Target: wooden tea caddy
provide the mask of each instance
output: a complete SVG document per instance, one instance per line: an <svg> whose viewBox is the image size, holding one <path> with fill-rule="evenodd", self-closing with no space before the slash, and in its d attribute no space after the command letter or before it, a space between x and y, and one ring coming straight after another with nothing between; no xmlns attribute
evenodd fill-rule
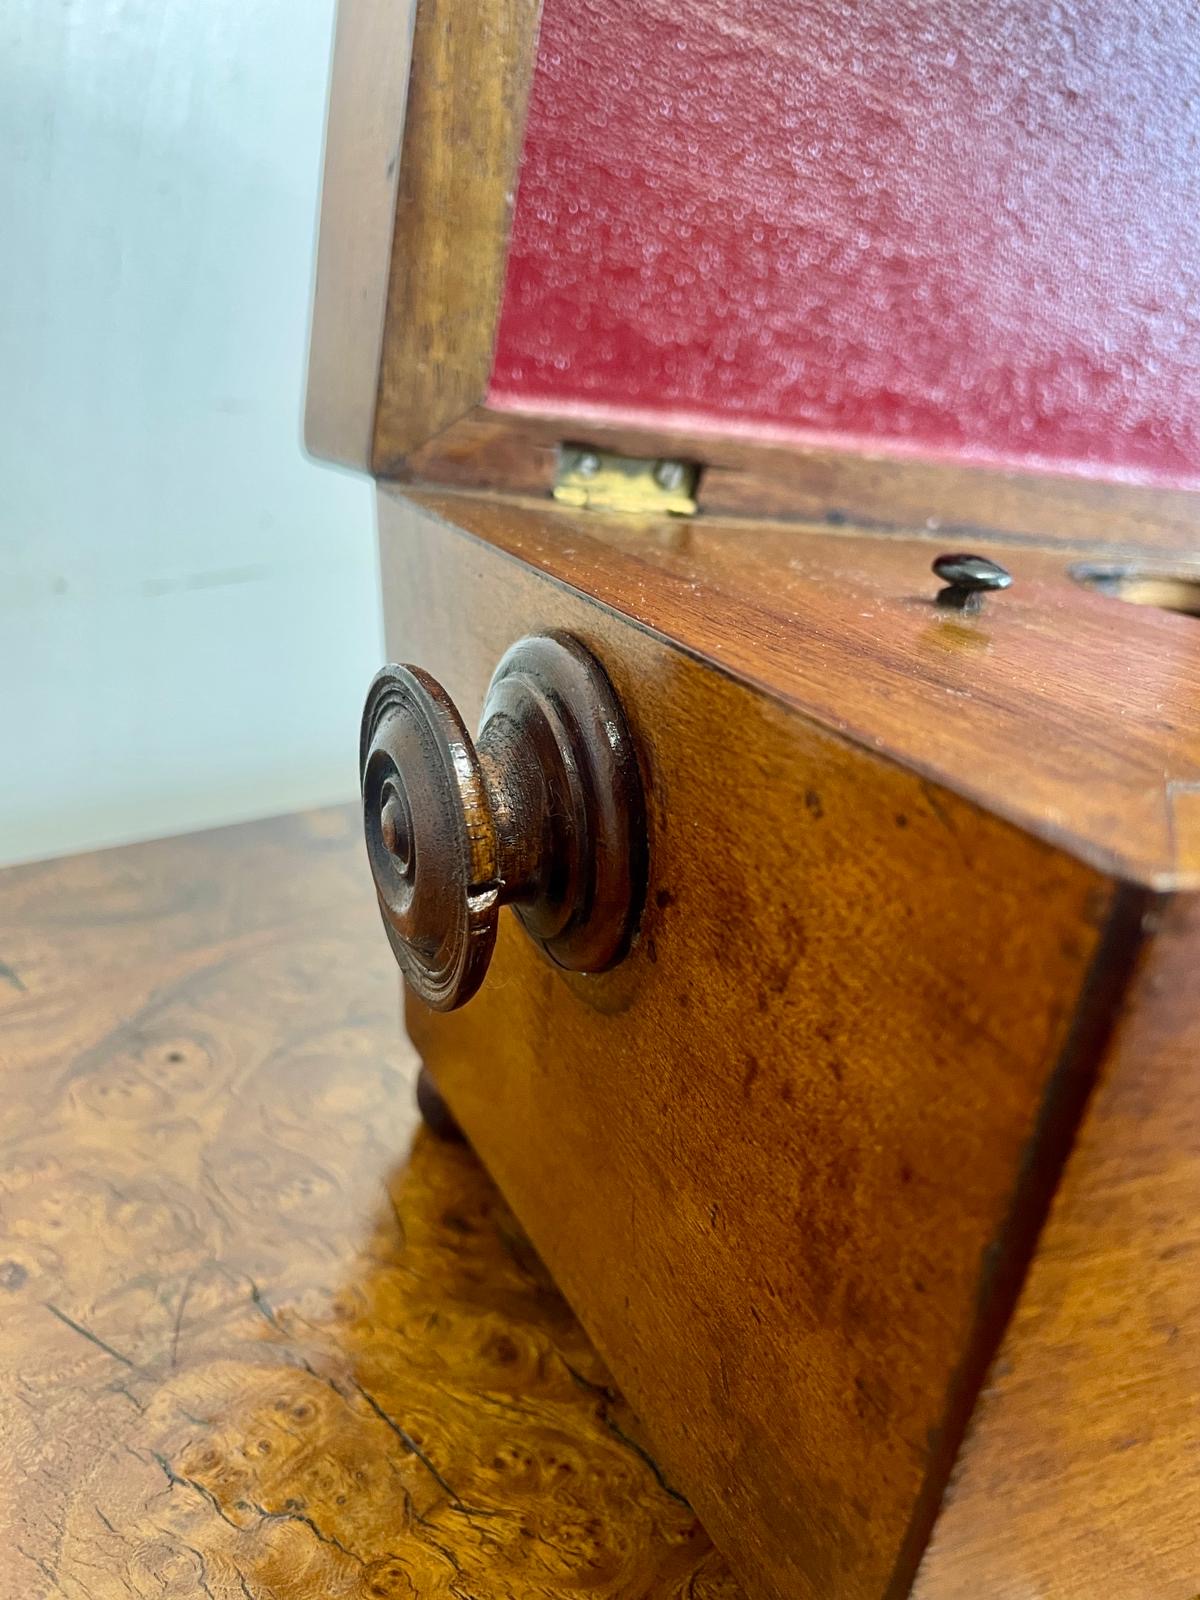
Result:
<svg viewBox="0 0 1200 1600"><path fill-rule="evenodd" d="M1200 123L1200 51L1168 6L889 8L702 0L680 13L640 0L479 0L341 0L329 116L306 424L311 451L376 476L389 658L416 666L376 680L363 729L365 819L388 932L410 978L407 1024L435 1085L509 1200L643 1420L667 1471L755 1596L932 1600L1192 1600L1200 1588L1200 628L1198 216L1190 151ZM1014 578L978 608L939 604L933 558L957 550L989 558Z"/></svg>

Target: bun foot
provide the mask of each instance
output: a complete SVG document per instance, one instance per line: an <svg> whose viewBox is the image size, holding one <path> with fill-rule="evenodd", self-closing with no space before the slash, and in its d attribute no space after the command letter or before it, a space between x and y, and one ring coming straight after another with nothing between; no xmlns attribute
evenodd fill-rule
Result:
<svg viewBox="0 0 1200 1600"><path fill-rule="evenodd" d="M465 1142L465 1136L427 1068L422 1066L417 1080L416 1093L417 1106L425 1125L436 1138L448 1142Z"/></svg>

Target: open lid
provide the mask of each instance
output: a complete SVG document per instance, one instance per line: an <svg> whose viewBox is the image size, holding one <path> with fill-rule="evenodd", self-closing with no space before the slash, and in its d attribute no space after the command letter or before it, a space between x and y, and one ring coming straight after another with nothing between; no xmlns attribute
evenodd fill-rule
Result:
<svg viewBox="0 0 1200 1600"><path fill-rule="evenodd" d="M703 505L761 513L944 514L1018 531L1196 548L1200 455L1200 62L1186 10L1163 0L1085 0L1066 10L1030 0L987 0L981 5L708 0L683 8L636 0L529 0L418 0L399 176L395 178L400 19L379 0L342 0L331 113L309 405L310 446L383 475L547 491L564 441L704 464ZM363 337L355 451L330 423L329 372L344 397L349 324L372 322Z"/></svg>

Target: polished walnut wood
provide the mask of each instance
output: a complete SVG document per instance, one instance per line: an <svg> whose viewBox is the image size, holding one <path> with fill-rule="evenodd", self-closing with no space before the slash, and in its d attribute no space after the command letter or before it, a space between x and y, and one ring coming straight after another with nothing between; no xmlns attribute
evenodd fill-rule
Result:
<svg viewBox="0 0 1200 1600"><path fill-rule="evenodd" d="M1121 605L1073 582L1060 555L1013 551L1014 586L973 618L938 610L929 543L584 516L467 497L429 496L417 512L385 492L380 507L392 650L427 662L470 716L506 637L533 627L569 627L605 662L641 746L651 813L652 870L642 937L624 966L603 979L556 975L518 934L501 927L494 980L461 1015L436 1017L410 1001L409 1027L450 1103L645 1419L658 1449L748 1583L764 1595L904 1593L914 1574L987 1367L1001 1338L1161 890L1195 886L1197 657L1190 619ZM1184 1394L1195 1376L1190 1358L1158 1350L1160 1394ZM1042 1557L1064 1596L1081 1594L1059 1548ZM1175 1571L1200 1558L1192 1531L1175 1526ZM1177 1426L1159 1448L1187 1473L1187 1445ZM1114 626L1125 617L1126 674L1111 671ZM1131 1530L1149 1487L1124 1484ZM487 1074L474 1068L485 1039L492 1050ZM1080 1392L1097 1379L1081 1360Z"/></svg>
<svg viewBox="0 0 1200 1600"><path fill-rule="evenodd" d="M782 449L755 441L663 429L618 427L599 418L499 414L480 404L405 458L391 456L391 475L413 483L547 497L554 479L558 443L567 440L646 458L674 457L703 463L697 494L701 509L715 516L795 520L836 531L847 526L911 536L934 535L945 544L1008 542L1060 548L1109 546L1115 551L1177 552L1191 562L1200 559L1200 495L1183 491L1028 472L975 469L943 463L812 448Z"/></svg>
<svg viewBox="0 0 1200 1600"><path fill-rule="evenodd" d="M933 538L874 537L853 526L841 530L707 519L650 521L580 512L530 501L412 492L411 499L448 527L458 527L594 600L830 730L923 775L1112 874L1164 889L1200 885L1200 728L1200 646L1195 618L1114 599L1074 580L1070 572L1091 554L1082 546L1057 552L1000 544L988 549L1014 576L1013 587L990 601L979 619L956 620L933 607L940 584L930 564L946 546ZM387 519L401 502L385 493L380 506ZM408 627L408 612L397 609L396 628ZM393 588L388 603L399 608L403 597Z"/></svg>
<svg viewBox="0 0 1200 1600"><path fill-rule="evenodd" d="M571 636L559 633L521 639L506 652L491 679L477 741L472 741L445 690L417 666L390 665L379 671L368 693L360 736L364 831L383 922L398 963L414 993L436 1010L455 1009L473 996L490 963L501 906L511 903L526 930L553 963L574 972L604 972L626 953L640 914L646 875L645 811L636 751L623 712L600 664Z"/></svg>
<svg viewBox="0 0 1200 1600"><path fill-rule="evenodd" d="M495 323L503 280L505 254L540 0L486 0L465 10L453 0L418 0L378 393L373 462L377 473L462 415L482 393L490 370Z"/></svg>
<svg viewBox="0 0 1200 1600"><path fill-rule="evenodd" d="M345 808L16 869L0 875L0 1348L0 1430L7 1458L0 1502L0 1594L116 1600L151 1594L217 1600L313 1600L313 1596L580 1597L735 1600L739 1592L687 1505L647 1451L638 1425L505 1206L467 1149L413 1136L413 1056L397 1031L394 969L373 909L356 808Z"/></svg>

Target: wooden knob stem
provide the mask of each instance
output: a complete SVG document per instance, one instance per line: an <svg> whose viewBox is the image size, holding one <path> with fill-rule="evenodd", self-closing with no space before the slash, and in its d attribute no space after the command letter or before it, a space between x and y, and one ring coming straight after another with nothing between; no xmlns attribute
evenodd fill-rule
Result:
<svg viewBox="0 0 1200 1600"><path fill-rule="evenodd" d="M366 698L360 747L365 834L383 921L398 962L417 995L435 1010L453 1010L476 992L490 962L501 905L512 904L528 932L558 966L593 973L613 965L626 952L640 912L646 872L645 817L637 758L622 709L603 669L577 640L556 633L523 639L506 653L491 681L477 741L472 741L444 688L418 667L391 665L379 672Z"/></svg>

